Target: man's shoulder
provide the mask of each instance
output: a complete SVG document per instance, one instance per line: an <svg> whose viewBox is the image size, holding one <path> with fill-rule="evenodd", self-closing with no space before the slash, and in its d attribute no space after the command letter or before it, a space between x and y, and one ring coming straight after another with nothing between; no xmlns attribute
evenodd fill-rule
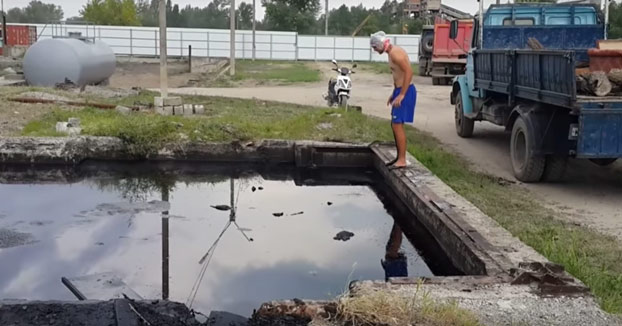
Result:
<svg viewBox="0 0 622 326"><path fill-rule="evenodd" d="M393 59L404 58L404 57L408 58L408 55L406 51L402 48L398 46L394 46L394 49L389 54Z"/></svg>

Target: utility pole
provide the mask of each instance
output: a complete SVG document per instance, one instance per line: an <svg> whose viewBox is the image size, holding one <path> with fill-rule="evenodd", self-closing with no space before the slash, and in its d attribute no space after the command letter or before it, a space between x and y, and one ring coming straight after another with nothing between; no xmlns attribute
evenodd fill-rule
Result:
<svg viewBox="0 0 622 326"><path fill-rule="evenodd" d="M253 13L252 32L252 60L255 61L256 57L256 0L253 0Z"/></svg>
<svg viewBox="0 0 622 326"><path fill-rule="evenodd" d="M328 0L325 0L325 35L328 35L328 26L329 10L329 6L328 8L329 3Z"/></svg>
<svg viewBox="0 0 622 326"><path fill-rule="evenodd" d="M607 40L608 38L608 34L609 16L609 0L604 0L605 4L604 13L605 11L605 18L604 35L604 39Z"/></svg>
<svg viewBox="0 0 622 326"><path fill-rule="evenodd" d="M480 48L483 49L483 37L484 17L484 0L479 0L479 28Z"/></svg>
<svg viewBox="0 0 622 326"><path fill-rule="evenodd" d="M159 5L159 13L160 35L160 91L162 99L168 97L167 54L167 33L166 10L166 0L160 0Z"/></svg>
<svg viewBox="0 0 622 326"><path fill-rule="evenodd" d="M230 65L229 74L232 76L236 75L235 74L235 53L236 55L235 46L235 23L236 19L235 10L235 0L231 0L230 15Z"/></svg>

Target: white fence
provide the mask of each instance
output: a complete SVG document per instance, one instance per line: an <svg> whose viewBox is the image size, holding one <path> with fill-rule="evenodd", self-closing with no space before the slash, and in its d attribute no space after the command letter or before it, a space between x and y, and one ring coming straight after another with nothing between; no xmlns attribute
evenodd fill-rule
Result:
<svg viewBox="0 0 622 326"><path fill-rule="evenodd" d="M371 50L368 37L317 36L305 35L300 35L294 32L256 31L256 58L261 59L288 60L330 60L334 59L342 61L387 61L387 56L380 56ZM40 25L36 27L41 38L50 38L56 36L65 36L73 32L81 33L84 37L93 37L107 43L117 55L138 56L159 56L159 29L151 27L102 26L92 25ZM192 47L192 56L201 57L229 57L230 30L178 28L168 28L167 34L168 56L188 56L189 45ZM236 58L247 59L252 58L252 31L238 30L236 34ZM390 35L393 43L402 47L407 51L412 61L418 60L419 35Z"/></svg>

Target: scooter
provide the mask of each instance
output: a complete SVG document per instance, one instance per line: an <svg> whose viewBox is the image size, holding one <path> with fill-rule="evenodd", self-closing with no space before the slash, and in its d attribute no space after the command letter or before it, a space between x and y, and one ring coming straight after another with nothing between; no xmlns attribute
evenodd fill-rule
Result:
<svg viewBox="0 0 622 326"><path fill-rule="evenodd" d="M336 60L332 60L332 63L337 67L332 69L332 70L337 72L338 74L336 79L332 78L329 80L328 87L328 93L323 97L327 102L327 104L330 108L336 104L342 108L347 108L349 99L351 95L352 83L350 75L356 72L352 71L354 70L344 67L339 67L339 66ZM355 64L351 67L356 69L357 65Z"/></svg>

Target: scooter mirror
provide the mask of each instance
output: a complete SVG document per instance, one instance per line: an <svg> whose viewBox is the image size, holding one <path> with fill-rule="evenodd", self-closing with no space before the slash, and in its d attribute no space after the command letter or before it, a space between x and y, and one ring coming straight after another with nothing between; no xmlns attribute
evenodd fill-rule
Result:
<svg viewBox="0 0 622 326"><path fill-rule="evenodd" d="M333 58L332 63L335 65L337 65L337 61L334 59Z"/></svg>

